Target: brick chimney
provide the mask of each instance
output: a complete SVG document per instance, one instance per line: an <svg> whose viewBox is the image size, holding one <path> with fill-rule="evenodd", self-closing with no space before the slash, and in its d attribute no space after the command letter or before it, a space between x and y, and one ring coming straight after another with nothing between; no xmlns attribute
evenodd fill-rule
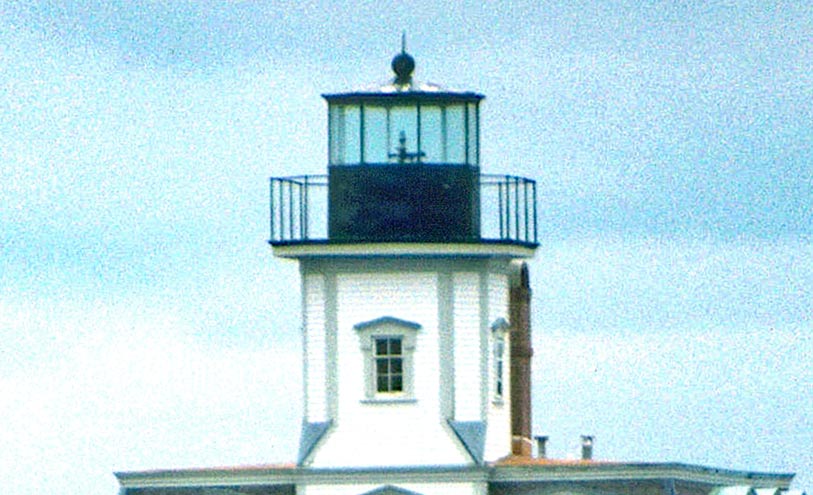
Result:
<svg viewBox="0 0 813 495"><path fill-rule="evenodd" d="M593 456L594 437L590 435L581 435L581 460L592 460Z"/></svg>
<svg viewBox="0 0 813 495"><path fill-rule="evenodd" d="M531 360L532 354L530 313L531 291L529 281L529 271L525 262L514 266L510 280L509 313L511 328L511 349L510 353L511 361L511 412L512 434L512 454L531 457L532 453L531 424Z"/></svg>

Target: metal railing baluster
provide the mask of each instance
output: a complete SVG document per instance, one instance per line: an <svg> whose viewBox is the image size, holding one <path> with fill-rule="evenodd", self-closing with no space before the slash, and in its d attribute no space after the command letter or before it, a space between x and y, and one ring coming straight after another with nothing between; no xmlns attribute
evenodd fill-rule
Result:
<svg viewBox="0 0 813 495"><path fill-rule="evenodd" d="M327 224L330 207L327 176L303 176L271 178L269 182L269 230L271 243L300 242L314 240L328 240ZM536 181L512 175L492 175L484 174L479 177L481 229L478 239L485 242L494 241L528 244L538 244L538 195Z"/></svg>
<svg viewBox="0 0 813 495"><path fill-rule="evenodd" d="M507 226L506 231L506 239L511 239L511 214L510 183L510 176L506 175L505 177L506 197L506 222Z"/></svg>
<svg viewBox="0 0 813 495"><path fill-rule="evenodd" d="M278 240L275 238L274 219L274 185L277 180L272 178L269 182L269 199L270 222L270 237L271 241Z"/></svg>

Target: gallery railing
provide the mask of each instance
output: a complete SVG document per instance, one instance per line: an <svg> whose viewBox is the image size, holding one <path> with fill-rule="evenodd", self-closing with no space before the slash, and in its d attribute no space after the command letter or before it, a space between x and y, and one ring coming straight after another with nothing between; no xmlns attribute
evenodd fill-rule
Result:
<svg viewBox="0 0 813 495"><path fill-rule="evenodd" d="M304 175L270 178L270 240L271 245L315 242L329 242L328 221L329 210L328 175ZM479 174L479 237L471 240L475 242L502 242L533 245L538 244L537 215L537 195L536 182L530 179L509 175ZM367 241L375 242L375 238Z"/></svg>

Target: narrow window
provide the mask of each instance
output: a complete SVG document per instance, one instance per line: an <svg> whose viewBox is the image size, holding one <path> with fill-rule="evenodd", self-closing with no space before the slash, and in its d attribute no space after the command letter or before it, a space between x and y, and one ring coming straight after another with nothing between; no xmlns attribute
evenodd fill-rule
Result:
<svg viewBox="0 0 813 495"><path fill-rule="evenodd" d="M375 367L376 389L378 393L399 393L403 392L403 364L402 341L401 337L375 337Z"/></svg>
<svg viewBox="0 0 813 495"><path fill-rule="evenodd" d="M492 333L491 345L492 353L491 378L492 382L492 389L491 393L493 402L498 405L503 404L505 397L511 393L508 389L509 385L506 381L506 376L509 371L507 368L509 359L506 355L506 349L509 336L510 324L503 318L499 318L491 325Z"/></svg>
<svg viewBox="0 0 813 495"><path fill-rule="evenodd" d="M504 388L504 362L505 342L504 338L500 336L495 339L494 346L494 369L495 391L495 399L499 400L503 398Z"/></svg>

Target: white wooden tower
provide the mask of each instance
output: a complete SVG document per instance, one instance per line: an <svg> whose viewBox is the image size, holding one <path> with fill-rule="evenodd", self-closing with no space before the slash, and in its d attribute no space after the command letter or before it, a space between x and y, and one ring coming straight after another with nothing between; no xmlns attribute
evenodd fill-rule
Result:
<svg viewBox="0 0 813 495"><path fill-rule="evenodd" d="M391 61L395 77L388 84L368 90L323 95L328 105L329 147L328 176L303 176L271 179L272 220L271 241L276 256L299 261L301 276L304 365L304 416L297 465L312 468L372 468L479 465L510 455L512 448L509 287L522 259L532 257L536 246L535 182L514 176L480 174L480 94L450 90L413 81L414 59L403 50ZM320 221L327 225L323 235L313 234Z"/></svg>

